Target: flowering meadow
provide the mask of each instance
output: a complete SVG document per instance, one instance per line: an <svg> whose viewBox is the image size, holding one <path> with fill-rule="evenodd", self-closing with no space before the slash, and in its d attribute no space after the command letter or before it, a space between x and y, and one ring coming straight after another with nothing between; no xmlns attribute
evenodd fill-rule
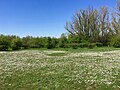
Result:
<svg viewBox="0 0 120 90"><path fill-rule="evenodd" d="M0 52L0 90L120 90L120 50L109 51L99 52L95 51L75 52L55 50L41 50L43 51L37 50L24 50L22 51Z"/></svg>

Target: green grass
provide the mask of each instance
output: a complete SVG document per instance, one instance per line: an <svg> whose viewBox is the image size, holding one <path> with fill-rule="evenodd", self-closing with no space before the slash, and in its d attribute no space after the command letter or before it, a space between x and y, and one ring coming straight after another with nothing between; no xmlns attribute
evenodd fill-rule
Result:
<svg viewBox="0 0 120 90"><path fill-rule="evenodd" d="M120 48L108 47L96 47L92 49L86 48L82 48L74 49L70 48L68 49L64 49L72 52L84 52L88 51L97 52L103 52L107 51L120 50Z"/></svg>
<svg viewBox="0 0 120 90"><path fill-rule="evenodd" d="M96 47L92 49L88 48L79 48L75 49L71 48L55 48L51 49L43 48L36 48L32 49L34 48L28 49L26 50L41 50L39 51L48 50L56 50L60 51L61 50L65 51L78 52L82 52L86 51L84 52L88 51L92 51L99 52L104 51L102 52L107 51L120 50L120 48L108 47Z"/></svg>
<svg viewBox="0 0 120 90"><path fill-rule="evenodd" d="M0 90L120 90L120 53L119 49L108 47L110 48L102 48L86 49L88 48L70 49L66 50L62 49L47 50L45 49L39 50L26 50L11 52L4 52L0 53ZM60 50L64 50L66 52L60 52ZM115 51L113 52L108 52L110 51Z"/></svg>
<svg viewBox="0 0 120 90"><path fill-rule="evenodd" d="M50 53L52 54L47 54L45 55L52 56L64 56L68 54L66 53Z"/></svg>

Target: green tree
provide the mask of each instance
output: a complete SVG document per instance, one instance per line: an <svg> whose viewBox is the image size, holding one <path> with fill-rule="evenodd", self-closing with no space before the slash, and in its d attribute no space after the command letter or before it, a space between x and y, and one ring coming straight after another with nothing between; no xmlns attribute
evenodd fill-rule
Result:
<svg viewBox="0 0 120 90"><path fill-rule="evenodd" d="M49 49L53 48L52 44L52 40L51 37L48 37L46 40L46 48Z"/></svg>
<svg viewBox="0 0 120 90"><path fill-rule="evenodd" d="M14 38L11 43L11 46L12 50L16 50L21 49L22 43L22 42L20 38Z"/></svg>
<svg viewBox="0 0 120 90"><path fill-rule="evenodd" d="M58 39L56 38L52 38L52 42L51 43L53 48L56 48L58 44Z"/></svg>
<svg viewBox="0 0 120 90"><path fill-rule="evenodd" d="M63 33L59 39L59 44L58 44L60 48L64 48L67 43L67 38L65 34Z"/></svg>
<svg viewBox="0 0 120 90"><path fill-rule="evenodd" d="M8 36L1 35L0 38L0 50L8 50L10 46L10 42L8 38L6 37Z"/></svg>
<svg viewBox="0 0 120 90"><path fill-rule="evenodd" d="M23 37L22 40L22 48L23 46L25 50L26 49L30 47L29 42L30 41L32 37L30 36L25 36L27 37Z"/></svg>

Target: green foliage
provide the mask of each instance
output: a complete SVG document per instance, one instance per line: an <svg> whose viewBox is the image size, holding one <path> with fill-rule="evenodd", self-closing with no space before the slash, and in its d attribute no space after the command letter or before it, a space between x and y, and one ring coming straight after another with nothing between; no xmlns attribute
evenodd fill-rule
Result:
<svg viewBox="0 0 120 90"><path fill-rule="evenodd" d="M46 48L49 49L53 48L52 44L52 40L51 37L48 37L46 41Z"/></svg>
<svg viewBox="0 0 120 90"><path fill-rule="evenodd" d="M7 37L3 35L1 35L0 38L0 50L8 50L10 46L10 43Z"/></svg>
<svg viewBox="0 0 120 90"><path fill-rule="evenodd" d="M102 47L104 45L101 43L96 43L97 48L98 47Z"/></svg>
<svg viewBox="0 0 120 90"><path fill-rule="evenodd" d="M90 43L89 45L88 43L88 48L92 49L97 45L94 43Z"/></svg>
<svg viewBox="0 0 120 90"><path fill-rule="evenodd" d="M83 48L88 47L88 43L80 43L79 46L81 48Z"/></svg>
<svg viewBox="0 0 120 90"><path fill-rule="evenodd" d="M59 47L61 48L65 48L67 42L67 38L66 38L65 34L62 34L60 38L59 39Z"/></svg>
<svg viewBox="0 0 120 90"><path fill-rule="evenodd" d="M22 42L20 38L14 38L11 43L11 46L12 50L17 50L21 49L22 43Z"/></svg>
<svg viewBox="0 0 120 90"><path fill-rule="evenodd" d="M70 34L68 36L68 43L81 43L81 39L78 35L74 35Z"/></svg>
<svg viewBox="0 0 120 90"><path fill-rule="evenodd" d="M65 47L67 48L71 48L76 49L80 46L79 45L78 43L69 43L68 45L67 43Z"/></svg>
<svg viewBox="0 0 120 90"><path fill-rule="evenodd" d="M52 48L56 48L57 47L59 42L57 38L52 38L51 45L52 43Z"/></svg>
<svg viewBox="0 0 120 90"><path fill-rule="evenodd" d="M28 42L31 48L39 48L39 39L35 38L30 38L32 39Z"/></svg>
<svg viewBox="0 0 120 90"><path fill-rule="evenodd" d="M29 42L31 39L31 37L29 36L25 36L27 37L23 37L22 40L22 47L24 47L24 49L28 49L30 46Z"/></svg>
<svg viewBox="0 0 120 90"><path fill-rule="evenodd" d="M77 49L79 46L80 45L76 43L72 43L71 46L73 49Z"/></svg>
<svg viewBox="0 0 120 90"><path fill-rule="evenodd" d="M120 35L117 35L113 37L112 40L111 44L113 47L120 48Z"/></svg>

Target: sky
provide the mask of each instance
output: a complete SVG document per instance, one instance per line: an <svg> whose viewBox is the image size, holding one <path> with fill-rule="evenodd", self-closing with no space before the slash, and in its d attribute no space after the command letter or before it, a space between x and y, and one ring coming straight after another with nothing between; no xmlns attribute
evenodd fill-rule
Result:
<svg viewBox="0 0 120 90"><path fill-rule="evenodd" d="M85 9L89 7L98 8L99 8L102 6L106 6L112 8L115 6L116 2L116 0L0 0L0 34L11 35L17 35L21 37L28 36L26 35L35 36L43 36L60 37L61 34L67 32L64 27L66 23L66 21L70 21L73 15L76 12L81 9Z"/></svg>

